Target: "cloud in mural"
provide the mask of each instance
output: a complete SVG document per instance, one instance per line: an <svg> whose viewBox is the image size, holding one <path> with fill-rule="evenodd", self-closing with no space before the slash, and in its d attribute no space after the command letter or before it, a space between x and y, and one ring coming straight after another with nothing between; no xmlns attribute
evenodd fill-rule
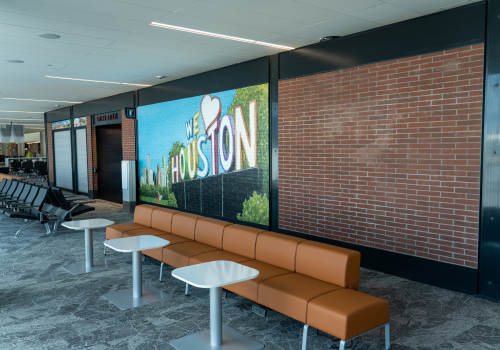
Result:
<svg viewBox="0 0 500 350"><path fill-rule="evenodd" d="M210 94L206 94L202 99L200 108L205 127L205 134L207 131L214 122L220 117L222 109L221 102L218 97L211 97Z"/></svg>

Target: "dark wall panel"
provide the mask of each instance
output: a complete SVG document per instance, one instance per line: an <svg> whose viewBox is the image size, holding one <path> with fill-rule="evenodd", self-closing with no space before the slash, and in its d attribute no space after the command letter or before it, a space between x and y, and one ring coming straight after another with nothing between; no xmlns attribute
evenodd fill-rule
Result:
<svg viewBox="0 0 500 350"><path fill-rule="evenodd" d="M71 118L71 107L68 107L64 108L45 113L46 117L46 123L50 123L58 121L66 120Z"/></svg>
<svg viewBox="0 0 500 350"><path fill-rule="evenodd" d="M485 1L467 6L464 6L430 15L390 25L364 32L340 38L330 42L316 44L280 54L280 79L287 79L329 71L405 57L485 42L485 20L486 6Z"/></svg>
<svg viewBox="0 0 500 350"><path fill-rule="evenodd" d="M124 93L80 104L73 106L73 117L81 117L91 115L98 114L120 110L130 107L132 108L135 107L134 100L134 92L130 92Z"/></svg>
<svg viewBox="0 0 500 350"><path fill-rule="evenodd" d="M139 106L141 106L191 97L200 95L266 83L268 82L269 76L268 72L269 70L268 57L261 58L242 63L199 74L143 89L138 91Z"/></svg>
<svg viewBox="0 0 500 350"><path fill-rule="evenodd" d="M202 213L205 215L215 216L218 217L222 217L222 176L210 176L203 179L202 184Z"/></svg>
<svg viewBox="0 0 500 350"><path fill-rule="evenodd" d="M186 205L186 209L195 212L201 212L201 197L202 199L201 185L202 179L200 178L189 181L185 181L185 189Z"/></svg>
<svg viewBox="0 0 500 350"><path fill-rule="evenodd" d="M236 219L238 214L243 213L243 204L245 200L251 197L254 191L258 193L262 193L263 177L263 172L260 168L256 167L243 170L222 174L223 190L223 216L229 218Z"/></svg>

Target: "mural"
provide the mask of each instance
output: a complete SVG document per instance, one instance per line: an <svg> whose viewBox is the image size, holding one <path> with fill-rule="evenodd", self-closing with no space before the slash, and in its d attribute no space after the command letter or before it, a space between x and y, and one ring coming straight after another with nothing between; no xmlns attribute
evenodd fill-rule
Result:
<svg viewBox="0 0 500 350"><path fill-rule="evenodd" d="M69 119L67 120L57 122L53 122L52 125L52 130L56 130L63 129L71 128L71 122Z"/></svg>
<svg viewBox="0 0 500 350"><path fill-rule="evenodd" d="M254 86L139 107L138 112L139 169L140 182L140 201L181 208L204 214L240 220L265 225L269 225L269 131L268 84Z"/></svg>

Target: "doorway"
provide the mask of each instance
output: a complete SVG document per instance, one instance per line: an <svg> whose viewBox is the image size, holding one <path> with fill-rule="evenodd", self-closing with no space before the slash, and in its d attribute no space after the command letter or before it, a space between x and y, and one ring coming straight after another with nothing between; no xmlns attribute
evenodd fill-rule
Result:
<svg viewBox="0 0 500 350"><path fill-rule="evenodd" d="M123 199L121 185L121 175L122 145L121 124L114 124L110 125L105 125L96 127L96 137L98 180L98 194L99 198L108 201L123 204Z"/></svg>

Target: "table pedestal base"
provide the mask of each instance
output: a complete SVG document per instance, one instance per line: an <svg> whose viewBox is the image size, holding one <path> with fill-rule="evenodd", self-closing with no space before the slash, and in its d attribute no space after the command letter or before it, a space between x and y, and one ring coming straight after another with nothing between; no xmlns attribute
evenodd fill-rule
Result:
<svg viewBox="0 0 500 350"><path fill-rule="evenodd" d="M76 275L94 272L111 269L118 267L116 264L109 262L103 259L93 260L93 266L88 267L86 262L82 262L74 263L62 266L66 270L72 274Z"/></svg>
<svg viewBox="0 0 500 350"><path fill-rule="evenodd" d="M182 338L171 341L170 344L171 345L178 350L194 350L192 349L201 350L255 350L262 349L264 345L248 336L229 326L222 325L222 346L212 346L210 340L210 329L201 332L186 336Z"/></svg>
<svg viewBox="0 0 500 350"><path fill-rule="evenodd" d="M120 309L125 310L150 304L162 301L166 301L172 298L172 295L167 294L153 286L145 285L142 288L142 296L138 297L133 297L133 288L131 289L112 292L106 294L103 296Z"/></svg>

